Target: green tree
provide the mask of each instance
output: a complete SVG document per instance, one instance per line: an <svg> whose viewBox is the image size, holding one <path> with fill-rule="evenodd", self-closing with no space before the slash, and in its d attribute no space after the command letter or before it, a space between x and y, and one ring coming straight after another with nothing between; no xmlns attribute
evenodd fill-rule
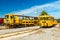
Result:
<svg viewBox="0 0 60 40"><path fill-rule="evenodd" d="M45 11L42 11L40 15L38 16L43 15L47 15L49 14Z"/></svg>

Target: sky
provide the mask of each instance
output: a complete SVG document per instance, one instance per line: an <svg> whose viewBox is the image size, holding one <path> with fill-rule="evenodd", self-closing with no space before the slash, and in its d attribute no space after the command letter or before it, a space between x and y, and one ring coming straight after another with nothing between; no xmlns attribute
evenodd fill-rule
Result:
<svg viewBox="0 0 60 40"><path fill-rule="evenodd" d="M44 10L50 15L54 16L56 18L60 18L60 0L0 0L0 17L4 17L5 14L16 14L20 15L33 16L37 16Z"/></svg>

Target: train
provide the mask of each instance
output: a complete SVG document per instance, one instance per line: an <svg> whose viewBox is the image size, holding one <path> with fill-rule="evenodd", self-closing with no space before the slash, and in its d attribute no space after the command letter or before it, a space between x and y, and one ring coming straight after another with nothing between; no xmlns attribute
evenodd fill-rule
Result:
<svg viewBox="0 0 60 40"><path fill-rule="evenodd" d="M4 24L4 18L0 18L0 25L3 26Z"/></svg>
<svg viewBox="0 0 60 40"><path fill-rule="evenodd" d="M7 29L8 28L12 28L23 27L28 27L26 26L30 27L28 26L34 26L38 25L38 17L26 16L20 15L10 14L6 14L4 19L4 23Z"/></svg>
<svg viewBox="0 0 60 40"><path fill-rule="evenodd" d="M55 17L48 15L43 15L39 16L39 25L42 27L52 27L56 25L57 23L56 19L55 21L54 18Z"/></svg>
<svg viewBox="0 0 60 40"><path fill-rule="evenodd" d="M57 23L57 21L55 21L53 16L47 15L42 15L37 17L27 16L20 15L10 14L6 14L4 18L4 24L6 27L7 28L15 28L20 27L18 28L23 27L35 26L46 27L51 27L56 25Z"/></svg>

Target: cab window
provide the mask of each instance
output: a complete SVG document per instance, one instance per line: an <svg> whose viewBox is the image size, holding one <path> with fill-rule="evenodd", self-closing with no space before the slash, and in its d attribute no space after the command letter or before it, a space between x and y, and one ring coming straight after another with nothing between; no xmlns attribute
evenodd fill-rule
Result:
<svg viewBox="0 0 60 40"><path fill-rule="evenodd" d="M5 18L8 19L9 17L10 16L6 15Z"/></svg>
<svg viewBox="0 0 60 40"><path fill-rule="evenodd" d="M14 16L10 16L11 19L16 17L14 17Z"/></svg>
<svg viewBox="0 0 60 40"><path fill-rule="evenodd" d="M11 19L14 17L10 16Z"/></svg>

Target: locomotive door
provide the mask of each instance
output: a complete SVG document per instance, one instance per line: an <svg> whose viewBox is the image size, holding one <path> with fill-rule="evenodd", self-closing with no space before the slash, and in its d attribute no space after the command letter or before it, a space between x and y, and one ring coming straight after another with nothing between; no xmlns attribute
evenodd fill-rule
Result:
<svg viewBox="0 0 60 40"><path fill-rule="evenodd" d="M10 20L13 25L15 23L15 19L14 16L10 16Z"/></svg>

